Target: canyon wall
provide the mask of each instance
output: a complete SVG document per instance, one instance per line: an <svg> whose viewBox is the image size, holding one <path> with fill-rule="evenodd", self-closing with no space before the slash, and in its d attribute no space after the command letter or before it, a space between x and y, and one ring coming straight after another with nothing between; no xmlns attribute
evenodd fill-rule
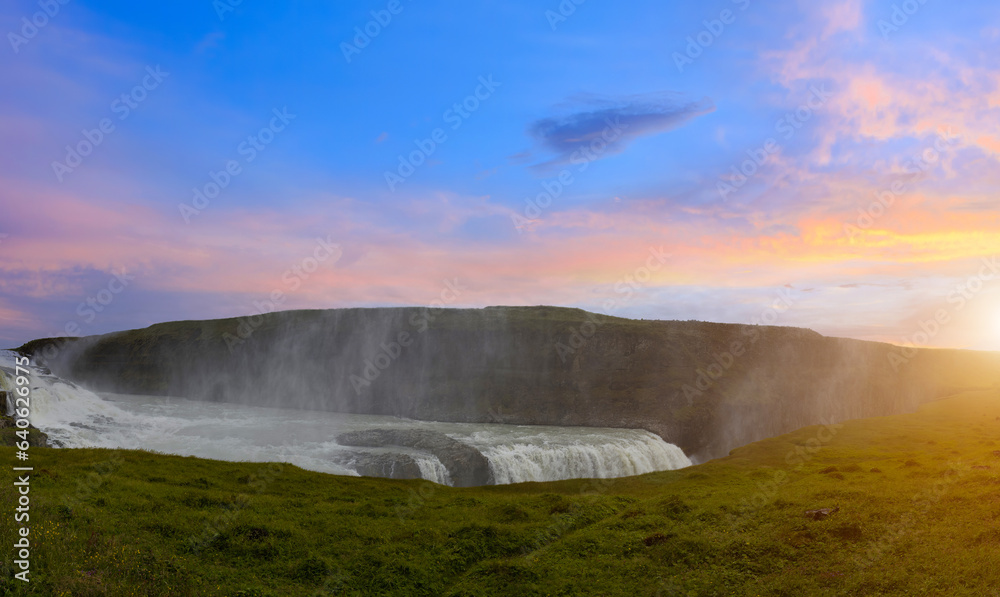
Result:
<svg viewBox="0 0 1000 597"><path fill-rule="evenodd" d="M734 447L808 425L910 411L922 403L964 389L1000 386L1000 353L899 348L887 344L826 337L807 329L675 321L637 321L554 307L491 307L480 309L379 308L276 312L251 318L173 322L142 329L85 338L36 340L20 347L58 374L99 391L154 394L267 406L390 415L425 420L644 428L681 447L695 462L721 456Z"/></svg>

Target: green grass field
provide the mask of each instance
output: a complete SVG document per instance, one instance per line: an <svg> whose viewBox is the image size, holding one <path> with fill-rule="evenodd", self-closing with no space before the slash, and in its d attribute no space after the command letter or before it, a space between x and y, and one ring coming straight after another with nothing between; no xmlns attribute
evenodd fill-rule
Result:
<svg viewBox="0 0 1000 597"><path fill-rule="evenodd" d="M456 489L426 483L340 477L304 471L290 465L219 462L134 451L31 449L31 583L16 581L11 557L4 558L0 593L7 595L276 595L619 595L624 596L797 595L999 595L1000 579L1000 394L994 391L965 394L930 404L914 414L846 422L840 426L811 427L735 450L731 456L682 470L609 481L593 480ZM0 539L9 555L15 540L15 489L9 481L0 488L3 516ZM840 508L821 521L805 517L806 509ZM1 448L0 455L15 466L13 448Z"/></svg>

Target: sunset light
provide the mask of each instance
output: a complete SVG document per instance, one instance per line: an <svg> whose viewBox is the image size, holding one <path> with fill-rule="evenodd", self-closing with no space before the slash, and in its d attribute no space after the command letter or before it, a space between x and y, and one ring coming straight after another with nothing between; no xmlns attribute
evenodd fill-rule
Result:
<svg viewBox="0 0 1000 597"><path fill-rule="evenodd" d="M0 461L9 473L0 487L0 595L221 597L870 596L1000 597L1000 4L995 0L515 0L462 2L435 0L4 0L0 15Z"/></svg>
<svg viewBox="0 0 1000 597"><path fill-rule="evenodd" d="M668 9L645 1L624 12L588 2L568 15L524 6L491 16L498 28L482 35L405 4L385 27L373 21L368 8L280 9L206 2L195 19L182 8L120 9L89 3L67 5L31 38L18 32L33 4L10 5L5 22L18 39L0 69L19 89L4 97L2 185L0 309L10 314L0 339L9 345L42 335L98 333L175 319L251 315L273 289L288 291L282 309L425 304L438 294L442 280L458 278L467 289L454 306L561 304L603 312L602 303L616 302L615 316L748 322L787 284L798 299L779 324L812 327L823 333L894 342L915 332L911 325L1000 252L1000 221L991 195L1000 147L1000 77L992 49L1000 42L989 3L959 12L928 2L903 21L890 2L847 2L771 7L744 2L686 3ZM328 237L344 251L292 290L281 278L319 238ZM124 269L136 279L99 318L81 318L77 309ZM970 321L931 342L933 346L995 349ZM672 256L654 276L627 291L615 283L642 264L651 247ZM1000 285L989 279L969 304L1000 300ZM571 60L542 60L567 44L579 44ZM468 5L453 18L477 22L487 10ZM476 51L455 53L449 44L468 44ZM102 26L109 17L121 25L113 33ZM442 61L440 69L416 69L428 61ZM153 31L171 43L149 42Z"/></svg>

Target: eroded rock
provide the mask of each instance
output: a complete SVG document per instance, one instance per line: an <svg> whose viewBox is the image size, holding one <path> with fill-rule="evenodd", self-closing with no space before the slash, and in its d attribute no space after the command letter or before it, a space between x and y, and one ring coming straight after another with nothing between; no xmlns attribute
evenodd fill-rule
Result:
<svg viewBox="0 0 1000 597"><path fill-rule="evenodd" d="M468 487L494 484L494 479L487 459L475 448L453 439L441 433L427 430L385 429L372 429L341 434L336 438L338 443L346 446L369 447L385 447L389 446L406 447L426 451L437 457L448 471L454 487Z"/></svg>
<svg viewBox="0 0 1000 597"><path fill-rule="evenodd" d="M354 464L356 470L360 475L365 476L395 479L422 479L420 468L413 458L405 454L390 453L388 454L358 454Z"/></svg>

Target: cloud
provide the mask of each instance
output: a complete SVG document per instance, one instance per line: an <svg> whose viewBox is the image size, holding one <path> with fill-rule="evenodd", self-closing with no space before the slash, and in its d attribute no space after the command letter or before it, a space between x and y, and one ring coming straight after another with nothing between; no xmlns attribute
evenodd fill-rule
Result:
<svg viewBox="0 0 1000 597"><path fill-rule="evenodd" d="M821 12L825 18L826 22L821 38L825 39L840 32L856 30L861 24L863 17L863 6L861 0L843 0L837 3L831 3L821 8Z"/></svg>
<svg viewBox="0 0 1000 597"><path fill-rule="evenodd" d="M715 106L711 99L691 100L676 92L657 92L648 94L613 98L586 94L575 97L562 107L569 113L538 120L529 125L528 132L542 147L556 154L547 164L558 164L570 161L576 152L582 152L587 146L604 148L593 152L598 158L624 151L634 140L642 136L660 133L679 127L697 117L715 111Z"/></svg>

